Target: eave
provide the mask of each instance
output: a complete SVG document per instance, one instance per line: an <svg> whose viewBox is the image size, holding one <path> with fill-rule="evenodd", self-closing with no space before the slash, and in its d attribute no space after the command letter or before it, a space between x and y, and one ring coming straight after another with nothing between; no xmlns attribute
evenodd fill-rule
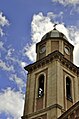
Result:
<svg viewBox="0 0 79 119"><path fill-rule="evenodd" d="M57 60L58 61L67 68L69 69L77 75L79 75L79 67L78 67L75 65L70 61L65 58L64 55L57 50L58 51L55 51L51 53L45 57L39 60L34 63L24 67L24 69L28 71L28 73L30 73L36 70L36 69L40 69L38 68L45 66L47 64L52 62L53 61Z"/></svg>

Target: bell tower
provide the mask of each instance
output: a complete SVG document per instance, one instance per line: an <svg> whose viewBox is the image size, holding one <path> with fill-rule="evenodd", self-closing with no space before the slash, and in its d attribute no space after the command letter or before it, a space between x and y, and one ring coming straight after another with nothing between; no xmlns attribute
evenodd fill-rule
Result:
<svg viewBox="0 0 79 119"><path fill-rule="evenodd" d="M27 84L25 100L24 113L22 119L56 119L61 116L64 112L68 110L73 104L79 100L78 74L78 69L73 63L73 52L74 46L70 43L69 42L65 35L54 28L53 30L45 34L42 38L40 42L36 44L36 49L37 57L36 62L25 67L25 71L26 69L28 71L27 80Z"/></svg>

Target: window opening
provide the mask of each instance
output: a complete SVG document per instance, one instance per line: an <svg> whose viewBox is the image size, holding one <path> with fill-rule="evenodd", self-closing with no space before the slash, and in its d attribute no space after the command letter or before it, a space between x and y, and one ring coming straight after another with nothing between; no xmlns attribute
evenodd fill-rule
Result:
<svg viewBox="0 0 79 119"><path fill-rule="evenodd" d="M72 99L71 94L71 81L69 77L67 77L66 80L66 93L67 99Z"/></svg>
<svg viewBox="0 0 79 119"><path fill-rule="evenodd" d="M42 119L42 117L37 118L40 119Z"/></svg>
<svg viewBox="0 0 79 119"><path fill-rule="evenodd" d="M38 90L38 97L42 97L44 94L44 75L41 75L39 78L39 83L38 87L39 85Z"/></svg>

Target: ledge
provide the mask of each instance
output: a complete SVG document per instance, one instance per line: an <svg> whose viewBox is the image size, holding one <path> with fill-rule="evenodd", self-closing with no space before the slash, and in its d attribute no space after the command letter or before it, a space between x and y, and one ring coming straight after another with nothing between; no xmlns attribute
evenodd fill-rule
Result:
<svg viewBox="0 0 79 119"><path fill-rule="evenodd" d="M38 110L40 111L33 112L30 114L25 115L20 118L24 119L29 118L33 116L37 115L41 113L45 113L45 112L50 110L54 108L60 108L58 109L62 110L62 106L59 105L59 104L56 104L52 105L48 107L47 107L44 109Z"/></svg>
<svg viewBox="0 0 79 119"><path fill-rule="evenodd" d="M37 61L36 62L25 67L23 68L29 72L27 73L30 73L36 70L36 69L40 69L39 68L46 65L47 64L52 62L53 61L57 60L58 61L67 68L74 72L76 75L79 75L79 67L78 67L75 65L70 61L65 58L64 55L57 50L55 51L43 58Z"/></svg>
<svg viewBox="0 0 79 119"><path fill-rule="evenodd" d="M75 112L73 111L77 111L75 110L79 109L79 101L77 102L72 106L65 112L57 119L68 119L66 118Z"/></svg>

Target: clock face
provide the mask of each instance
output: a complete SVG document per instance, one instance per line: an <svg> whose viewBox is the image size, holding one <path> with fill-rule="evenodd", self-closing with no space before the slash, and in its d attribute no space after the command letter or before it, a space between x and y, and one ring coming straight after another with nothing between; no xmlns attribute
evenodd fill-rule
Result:
<svg viewBox="0 0 79 119"><path fill-rule="evenodd" d="M44 46L43 45L40 49L40 53L44 53L46 51L46 47Z"/></svg>
<svg viewBox="0 0 79 119"><path fill-rule="evenodd" d="M66 48L64 49L66 54L69 55L70 55L70 49L68 47L64 47Z"/></svg>

